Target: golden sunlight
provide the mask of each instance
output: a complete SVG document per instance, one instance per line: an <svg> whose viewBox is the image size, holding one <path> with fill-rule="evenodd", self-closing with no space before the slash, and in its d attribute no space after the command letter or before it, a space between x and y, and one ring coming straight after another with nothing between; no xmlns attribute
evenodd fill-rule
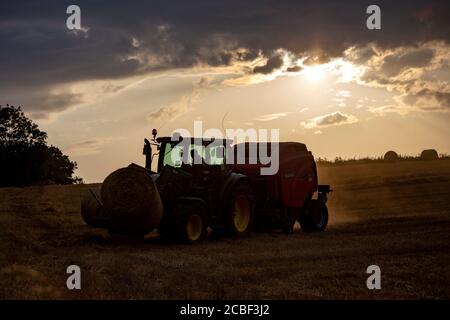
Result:
<svg viewBox="0 0 450 320"><path fill-rule="evenodd" d="M314 83L320 82L320 81L324 79L325 75L324 65L316 65L316 66L306 67L302 72L305 78L310 81Z"/></svg>

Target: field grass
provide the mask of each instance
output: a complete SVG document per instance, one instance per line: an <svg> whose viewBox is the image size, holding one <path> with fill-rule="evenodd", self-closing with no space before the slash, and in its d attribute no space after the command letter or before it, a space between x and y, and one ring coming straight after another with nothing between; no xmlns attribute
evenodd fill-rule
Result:
<svg viewBox="0 0 450 320"><path fill-rule="evenodd" d="M291 236L278 233L254 233L246 239L218 239L194 246L162 243L154 233L142 241L119 237L109 237L104 231L86 226L80 218L80 202L89 185L51 186L0 189L0 298L52 298L199 299L333 299L337 298L382 299L450 298L450 160L389 163L355 164L319 167L320 183L331 183L334 190L329 199L330 225L324 233L306 234L297 229ZM382 272L382 290L369 291L366 287L366 267L373 264L379 265ZM66 290L66 266L78 264L82 270L82 290Z"/></svg>

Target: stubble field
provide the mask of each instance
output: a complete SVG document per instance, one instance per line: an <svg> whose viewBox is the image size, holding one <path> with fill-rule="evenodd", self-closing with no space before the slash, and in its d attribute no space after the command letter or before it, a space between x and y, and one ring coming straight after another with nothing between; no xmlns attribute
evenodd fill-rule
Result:
<svg viewBox="0 0 450 320"><path fill-rule="evenodd" d="M267 233L255 233L244 239L216 239L197 245L168 244L160 241L156 235L150 235L143 241L118 237L109 237L106 232L86 226L80 216L80 199L91 185L45 186L0 189L0 299L79 298L172 299L383 299L450 298L450 160L345 165L318 168L320 183L330 183L334 190L329 199L330 224L324 233L303 233L297 228L292 236L277 232ZM82 271L82 289L69 291L66 287L66 267L72 264L79 265ZM366 286L366 267L374 264L381 268L382 290L368 290Z"/></svg>

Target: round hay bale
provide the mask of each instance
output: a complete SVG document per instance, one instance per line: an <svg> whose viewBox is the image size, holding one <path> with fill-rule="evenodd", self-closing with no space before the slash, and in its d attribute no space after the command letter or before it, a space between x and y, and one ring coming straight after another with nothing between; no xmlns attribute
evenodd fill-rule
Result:
<svg viewBox="0 0 450 320"><path fill-rule="evenodd" d="M151 231L157 227L161 220L163 212L163 206L158 191L154 182L149 173L143 168L136 165L131 166L119 169L111 173L102 184L101 193L104 208L111 220L110 231L114 233L129 235L143 235Z"/></svg>
<svg viewBox="0 0 450 320"><path fill-rule="evenodd" d="M385 153L384 158L385 161L393 162L398 160L399 158L398 154L394 151L389 151Z"/></svg>
<svg viewBox="0 0 450 320"><path fill-rule="evenodd" d="M104 213L101 204L98 202L101 201L100 186L93 188L88 190L84 196L81 203L81 214L84 221L89 225L93 227L100 228L107 228L109 223L109 219Z"/></svg>
<svg viewBox="0 0 450 320"><path fill-rule="evenodd" d="M423 150L420 157L423 160L435 160L439 158L438 152L434 149L425 149L427 150Z"/></svg>

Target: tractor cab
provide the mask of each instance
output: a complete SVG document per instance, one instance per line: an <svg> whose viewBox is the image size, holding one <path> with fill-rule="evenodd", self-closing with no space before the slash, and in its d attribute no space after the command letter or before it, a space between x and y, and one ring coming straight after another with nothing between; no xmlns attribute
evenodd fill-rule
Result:
<svg viewBox="0 0 450 320"><path fill-rule="evenodd" d="M164 167L169 166L175 168L181 168L188 172L197 169L205 169L209 167L215 167L215 169L224 168L226 161L226 151L232 141L227 139L182 137L174 141L172 137L159 137L156 140L159 145L158 172L162 171Z"/></svg>
<svg viewBox="0 0 450 320"><path fill-rule="evenodd" d="M145 169L152 170L153 157L158 156L155 174L162 172L165 167L180 168L189 171L200 168L213 167L217 170L219 168L224 168L226 163L226 153L230 148L232 140L228 139L207 138L185 137L180 136L170 137L160 137L156 138L157 131L153 128L151 142L147 139L144 140L143 154L146 156ZM152 146L156 147L157 151L153 152Z"/></svg>

